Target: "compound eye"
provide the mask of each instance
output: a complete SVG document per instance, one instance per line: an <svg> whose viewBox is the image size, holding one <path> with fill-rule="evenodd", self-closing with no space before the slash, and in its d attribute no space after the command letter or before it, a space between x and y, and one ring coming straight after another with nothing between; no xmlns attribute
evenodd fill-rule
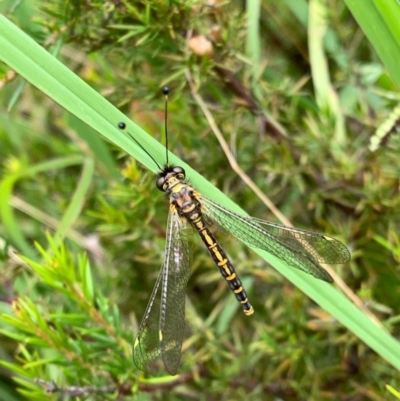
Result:
<svg viewBox="0 0 400 401"><path fill-rule="evenodd" d="M178 166L174 166L176 167L173 167L173 172L177 174L181 174L181 175L185 176L185 171L182 167Z"/></svg>
<svg viewBox="0 0 400 401"><path fill-rule="evenodd" d="M157 178L156 185L159 190L164 191L165 177L163 176L161 176Z"/></svg>

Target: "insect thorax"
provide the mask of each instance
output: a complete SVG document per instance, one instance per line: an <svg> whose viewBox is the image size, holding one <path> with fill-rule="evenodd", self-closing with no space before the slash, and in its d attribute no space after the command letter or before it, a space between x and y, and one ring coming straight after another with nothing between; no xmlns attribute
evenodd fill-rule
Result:
<svg viewBox="0 0 400 401"><path fill-rule="evenodd" d="M201 205L199 201L195 195L193 189L188 184L181 182L173 187L168 195L169 195L171 204L175 206L178 213L181 217L184 217L191 221L197 219L201 214Z"/></svg>

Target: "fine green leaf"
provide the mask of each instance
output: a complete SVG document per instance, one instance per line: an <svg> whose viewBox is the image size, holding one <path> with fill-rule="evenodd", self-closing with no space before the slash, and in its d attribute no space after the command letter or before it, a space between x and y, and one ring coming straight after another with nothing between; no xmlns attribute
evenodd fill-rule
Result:
<svg viewBox="0 0 400 401"><path fill-rule="evenodd" d="M152 171L156 172L157 168L152 160L127 136L122 133L117 127L118 122L123 121L127 124L127 129L150 154L162 165L165 160L165 148L148 135L139 127L129 120L119 111L66 67L4 17L0 15L0 55L1 59L30 82L66 109L111 141L133 156ZM316 280L312 277L290 268L282 261L260 250L254 250L262 257L309 296L395 367L400 368L400 344L381 327L376 325L332 285ZM237 205L204 178L176 157L171 154L170 161L185 168L187 175L193 184L201 189L204 194L222 205L235 211L242 211Z"/></svg>

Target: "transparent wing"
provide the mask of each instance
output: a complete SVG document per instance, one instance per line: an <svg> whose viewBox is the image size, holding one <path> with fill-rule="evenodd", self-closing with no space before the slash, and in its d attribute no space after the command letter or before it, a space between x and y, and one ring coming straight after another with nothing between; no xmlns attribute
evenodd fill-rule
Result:
<svg viewBox="0 0 400 401"><path fill-rule="evenodd" d="M168 220L165 254L165 260L157 280L144 316L140 325L139 332L136 339L133 352L133 359L136 366L142 370L151 370L156 359L161 355L166 369L171 375L175 375L179 365L185 325L185 296L187 283L190 275L188 236L186 228L187 223L179 218L174 208L171 208Z"/></svg>
<svg viewBox="0 0 400 401"><path fill-rule="evenodd" d="M159 274L149 302L146 309L145 313L140 325L138 334L135 341L133 352L133 360L136 366L141 370L146 371L151 370L152 364L159 356L161 352L159 341L158 328L160 308L160 291L161 287L160 284L162 280L164 267L163 265Z"/></svg>
<svg viewBox="0 0 400 401"><path fill-rule="evenodd" d="M259 219L240 215L228 210L207 198L200 195L201 202L204 206L203 212L207 216L218 223L232 234L250 246L256 247L262 249L287 262L289 265L299 269L327 282L333 282L331 277L317 262L330 264L343 263L350 261L350 254L348 250L342 243L335 239L324 235L288 227Z"/></svg>
<svg viewBox="0 0 400 401"><path fill-rule="evenodd" d="M188 235L186 227L186 221L180 219L177 213L170 213L170 223L167 235L166 258L164 267L161 310L160 313L160 334L161 352L165 367L170 374L175 375L179 365L185 325L185 299L187 283L190 275Z"/></svg>

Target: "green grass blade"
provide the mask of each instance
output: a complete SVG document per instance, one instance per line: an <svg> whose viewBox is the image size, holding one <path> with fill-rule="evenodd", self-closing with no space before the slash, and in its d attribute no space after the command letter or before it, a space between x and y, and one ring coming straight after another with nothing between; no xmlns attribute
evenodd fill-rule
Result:
<svg viewBox="0 0 400 401"><path fill-rule="evenodd" d="M81 177L77 185L75 192L71 198L71 200L67 210L64 214L62 219L58 227L55 237L60 240L64 237L70 228L71 228L82 211L82 210L86 196L91 184L94 172L94 161L88 157L83 164L83 169Z"/></svg>
<svg viewBox="0 0 400 401"><path fill-rule="evenodd" d="M0 16L0 56L3 61L8 64L26 79L87 124L129 153L154 172L158 169L154 163L130 138L124 135L116 127L119 121L125 121L129 131L154 158L161 164L165 161L165 148L148 135L139 127L130 121L107 101L67 68L11 23L4 16ZM400 344L382 328L376 325L359 310L346 298L332 286L317 280L294 269L289 268L285 263L263 251L255 251L273 266L356 335L396 368L400 369ZM219 203L237 212L242 211L236 204L205 179L180 160L171 154L170 161L184 167L190 180L196 187L201 187L204 194Z"/></svg>
<svg viewBox="0 0 400 401"><path fill-rule="evenodd" d="M309 49L312 78L317 102L322 112L328 114L332 115L335 121L335 130L334 139L335 143L343 146L345 142L345 121L342 113L338 96L333 87L330 77L328 62L326 57L324 43L323 41L327 31L327 24L326 15L329 11L320 0L311 0L309 4L309 22L308 27Z"/></svg>
<svg viewBox="0 0 400 401"><path fill-rule="evenodd" d="M386 0L368 0L364 1L354 0L344 0L351 11L353 15L375 49L388 70L391 77L400 88L400 23L400 6L399 2L394 0L390 1Z"/></svg>
<svg viewBox="0 0 400 401"><path fill-rule="evenodd" d="M16 173L7 175L0 183L0 191L1 195L0 200L0 215L2 222L15 246L28 257L34 258L36 254L31 245L26 240L16 221L11 205L11 199L14 187L18 180L30 177L36 174L50 170L54 170L82 163L82 156L70 156L67 157L51 160L32 166L22 168Z"/></svg>
<svg viewBox="0 0 400 401"><path fill-rule="evenodd" d="M260 13L261 5L260 0L248 0L246 5L247 7L247 19L248 23L247 44L247 56L251 61L254 75L256 73L256 69L259 65L261 60L261 54L260 49L261 49L259 33L260 30L259 25Z"/></svg>

